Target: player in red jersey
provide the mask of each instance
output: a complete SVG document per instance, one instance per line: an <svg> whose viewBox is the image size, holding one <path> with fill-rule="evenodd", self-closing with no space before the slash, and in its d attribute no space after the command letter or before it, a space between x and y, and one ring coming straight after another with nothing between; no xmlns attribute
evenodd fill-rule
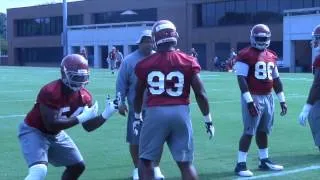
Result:
<svg viewBox="0 0 320 180"><path fill-rule="evenodd" d="M182 175L182 179L197 179L197 172L192 164L193 158L193 134L189 106L190 85L193 88L197 102L204 117L205 126L210 138L214 135L214 129L211 118L207 96L201 80L199 76L200 66L194 58L174 49L177 44L178 35L175 25L171 22L167 20L160 20L153 25L152 32L152 37L157 48L157 52L149 56L138 63L135 69L138 80L136 88L136 94L134 107L135 111L135 117L138 125L142 124L141 108L142 104L144 91L147 90L147 98L145 116L143 120L143 125L140 133L139 152L140 161L139 168L139 173L140 179L145 180L153 179L154 177L152 165L152 161L159 159L163 145L166 141L174 159L177 163L180 169Z"/></svg>
<svg viewBox="0 0 320 180"><path fill-rule="evenodd" d="M316 53L317 54L313 63L313 68L314 78L313 83L310 89L307 101L302 110L298 118L300 125L305 126L306 126L307 122L307 118L309 121L309 126L310 126L314 141L315 145L320 149L320 116L319 109L320 111L320 92L320 39L320 25L319 25L317 26L316 26L312 33L312 42L311 40L312 47Z"/></svg>
<svg viewBox="0 0 320 180"><path fill-rule="evenodd" d="M240 139L237 164L235 170L236 174L240 176L253 176L253 173L247 169L246 163L247 155L251 142L252 137L255 136L257 145L259 149L259 157L260 161L259 168L263 170L282 170L283 166L272 163L269 158L268 149L268 135L271 130L274 118L274 101L271 92L273 88L279 99L281 107L281 116L285 115L287 111L287 107L284 96L282 83L281 83L276 63L277 57L276 53L268 49L270 42L271 32L268 26L261 24L257 24L252 28L250 38L252 46L242 49L239 53L236 58L235 70L242 95L241 100L244 131Z"/></svg>
<svg viewBox="0 0 320 180"><path fill-rule="evenodd" d="M98 116L98 106L97 102L92 106L92 97L89 91L85 89L85 85L89 83L89 70L87 60L81 55L72 54L63 58L61 65L61 79L56 80L49 83L42 87L38 95L36 102L33 107L19 127L19 138L22 151L29 168L29 173L24 180L41 180L45 179L47 172L47 165L49 163L55 166L65 166L66 168L62 176L63 180L77 179L81 175L85 168L85 166L82 155L73 141L63 130L70 128L78 124L82 124L87 131L91 131L99 127L115 112L117 107L116 102L107 101L105 109L102 114Z"/></svg>

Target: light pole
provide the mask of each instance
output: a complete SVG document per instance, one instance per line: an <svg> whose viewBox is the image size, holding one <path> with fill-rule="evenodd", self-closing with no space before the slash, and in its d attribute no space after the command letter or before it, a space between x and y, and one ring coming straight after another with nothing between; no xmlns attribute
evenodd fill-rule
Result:
<svg viewBox="0 0 320 180"><path fill-rule="evenodd" d="M62 35L63 51L64 56L66 56L68 53L68 43L67 30L68 32L67 25L67 20L68 18L67 13L68 15L67 10L67 0L63 0L62 8L63 10L63 31Z"/></svg>

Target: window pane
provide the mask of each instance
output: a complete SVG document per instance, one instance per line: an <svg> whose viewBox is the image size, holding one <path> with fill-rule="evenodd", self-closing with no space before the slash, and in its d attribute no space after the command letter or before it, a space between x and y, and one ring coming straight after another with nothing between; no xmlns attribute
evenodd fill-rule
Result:
<svg viewBox="0 0 320 180"><path fill-rule="evenodd" d="M257 11L267 11L267 0L259 0L259 3L257 5Z"/></svg>
<svg viewBox="0 0 320 180"><path fill-rule="evenodd" d="M290 2L293 4L291 4L291 8L294 9L298 9L303 8L303 0L295 0Z"/></svg>
<svg viewBox="0 0 320 180"><path fill-rule="evenodd" d="M304 4L303 7L305 8L309 8L313 7L312 3L313 5L312 1L314 0L304 0Z"/></svg>
<svg viewBox="0 0 320 180"><path fill-rule="evenodd" d="M216 3L215 9L216 13L215 12L216 22L215 24L218 25L225 25L225 23L224 23L222 18L224 17L225 13L225 3L223 2L219 2L221 3Z"/></svg>
<svg viewBox="0 0 320 180"><path fill-rule="evenodd" d="M216 25L215 18L215 4L213 3L209 3L211 4L207 4L206 11L206 23L205 23L207 26L211 26Z"/></svg>
<svg viewBox="0 0 320 180"><path fill-rule="evenodd" d="M269 0L267 1L268 11L273 12L279 12L279 0Z"/></svg>
<svg viewBox="0 0 320 180"><path fill-rule="evenodd" d="M291 4L292 0L280 0L279 4L280 10L279 8L280 13L283 13L284 9L285 10L291 9Z"/></svg>

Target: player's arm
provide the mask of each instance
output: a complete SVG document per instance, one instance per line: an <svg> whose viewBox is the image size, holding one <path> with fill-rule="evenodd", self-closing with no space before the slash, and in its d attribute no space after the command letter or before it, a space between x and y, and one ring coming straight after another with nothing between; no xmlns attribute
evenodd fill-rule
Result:
<svg viewBox="0 0 320 180"><path fill-rule="evenodd" d="M127 96L128 88L129 90L128 83L129 79L127 62L128 61L124 60L120 67L116 82L116 93L120 95L119 109L119 113L124 116L126 115L124 114L128 111L126 106L125 101Z"/></svg>
<svg viewBox="0 0 320 180"><path fill-rule="evenodd" d="M248 110L249 110L250 115L254 117L258 115L258 111L257 107L254 102L248 87L247 80L247 78L249 70L249 65L241 61L237 61L235 65L235 69L237 77L238 83L243 99L246 101Z"/></svg>
<svg viewBox="0 0 320 180"><path fill-rule="evenodd" d="M50 131L57 132L63 130L63 129L67 129L76 125L79 124L79 119L78 121L77 117L65 118L61 118L60 112L57 110L51 108L44 104L41 104L40 102L40 111L43 121L44 124L47 130L48 129Z"/></svg>
<svg viewBox="0 0 320 180"><path fill-rule="evenodd" d="M206 126L206 130L209 135L210 140L214 135L214 127L212 122L212 118L210 113L210 109L208 100L207 95L202 82L198 73L193 75L191 83L191 86L194 92L197 103L204 117L204 121Z"/></svg>
<svg viewBox="0 0 320 180"><path fill-rule="evenodd" d="M316 101L320 99L319 93L320 89L320 68L315 68L314 71L314 79L311 88L310 88L308 97L307 102L303 107L303 108L300 114L298 119L301 126L306 126L307 119L310 111L313 105Z"/></svg>
<svg viewBox="0 0 320 180"><path fill-rule="evenodd" d="M114 113L118 111L118 104L120 97L119 99L118 95L116 99L112 101L109 96L108 96L106 100L105 108L103 112L98 116L96 116L82 123L83 128L87 131L90 132L95 130L104 124Z"/></svg>
<svg viewBox="0 0 320 180"><path fill-rule="evenodd" d="M276 65L272 72L273 84L273 88L275 92L276 93L280 103L281 108L281 112L280 115L282 116L286 114L287 112L287 107L285 99L285 96L283 90L283 85L280 79L280 78L277 66Z"/></svg>

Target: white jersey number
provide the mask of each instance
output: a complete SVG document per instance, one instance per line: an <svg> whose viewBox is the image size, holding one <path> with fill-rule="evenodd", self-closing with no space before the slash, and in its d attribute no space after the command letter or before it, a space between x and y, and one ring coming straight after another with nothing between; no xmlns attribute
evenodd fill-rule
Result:
<svg viewBox="0 0 320 180"><path fill-rule="evenodd" d="M269 62L259 61L255 64L255 77L260 80L266 80L266 79L270 80L274 79L272 77L272 72L275 66L273 62Z"/></svg>
<svg viewBox="0 0 320 180"><path fill-rule="evenodd" d="M166 75L159 71L152 71L152 72L148 74L147 81L150 87L149 88L150 93L155 95L159 95L165 92L169 95L172 96L176 97L182 95L183 91L184 83L184 76L181 72L177 71L170 72L170 73ZM165 81L172 81L175 77L177 80L178 81L174 83L174 88L166 88L165 85Z"/></svg>
<svg viewBox="0 0 320 180"><path fill-rule="evenodd" d="M60 108L58 116L59 119L64 120L68 118L66 114L70 111L70 107L68 106L69 107L64 107ZM74 117L78 115L83 112L84 107L78 107L76 111L73 111L75 112L71 115L70 116L69 118Z"/></svg>

